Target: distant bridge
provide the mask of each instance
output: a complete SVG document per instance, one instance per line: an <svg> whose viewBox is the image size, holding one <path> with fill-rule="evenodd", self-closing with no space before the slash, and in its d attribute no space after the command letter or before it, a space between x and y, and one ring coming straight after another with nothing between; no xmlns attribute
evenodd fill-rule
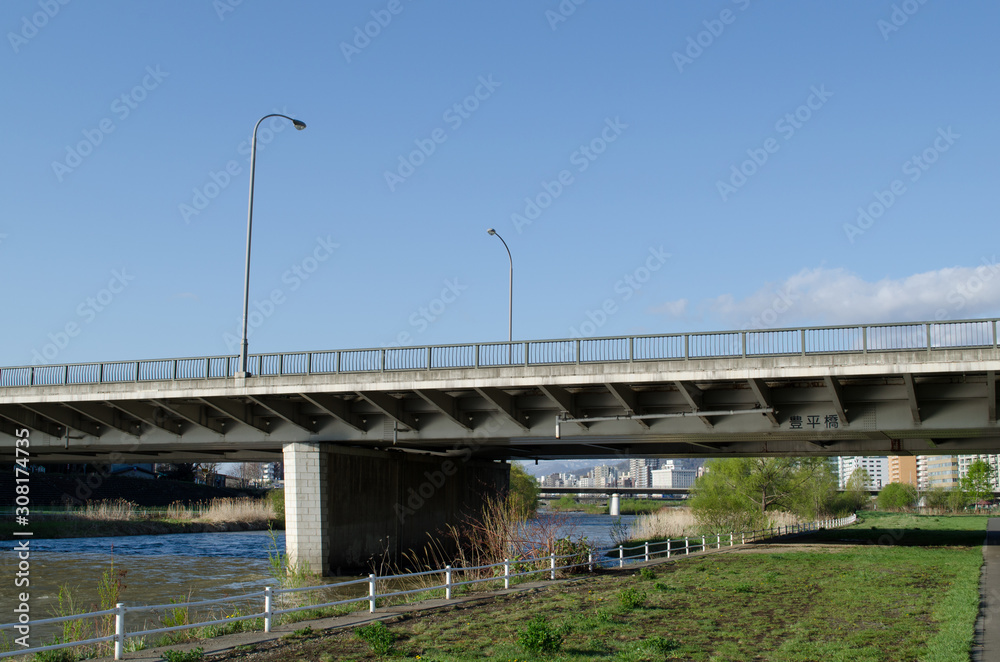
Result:
<svg viewBox="0 0 1000 662"><path fill-rule="evenodd" d="M686 495L690 493L690 488L647 488L625 487L587 487L583 488L569 487L539 487L540 495L543 499L546 495L605 495L609 496L613 494L628 495L658 495L662 494L677 495Z"/></svg>

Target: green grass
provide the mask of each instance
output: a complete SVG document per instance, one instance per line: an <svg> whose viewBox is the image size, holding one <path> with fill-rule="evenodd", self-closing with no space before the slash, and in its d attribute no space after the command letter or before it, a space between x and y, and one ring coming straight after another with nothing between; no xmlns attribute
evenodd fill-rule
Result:
<svg viewBox="0 0 1000 662"><path fill-rule="evenodd" d="M753 553L732 553L690 558L657 565L644 572L615 572L461 606L432 614L407 617L388 626L395 639L395 651L403 658L440 662L479 661L483 659L634 662L671 659L713 661L748 660L851 662L908 660L967 661L979 599L978 584L986 517L926 517L868 514L855 526L788 541L789 551ZM318 638L299 651L311 659L377 659L371 651L348 632ZM565 634L558 651L528 656L521 643L540 616L551 631ZM268 660L282 659L283 651L276 649ZM880 539L893 545L869 544Z"/></svg>

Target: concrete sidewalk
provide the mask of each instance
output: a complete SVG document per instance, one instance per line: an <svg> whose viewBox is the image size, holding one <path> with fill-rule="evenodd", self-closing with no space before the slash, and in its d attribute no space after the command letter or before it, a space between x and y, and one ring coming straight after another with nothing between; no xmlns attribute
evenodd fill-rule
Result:
<svg viewBox="0 0 1000 662"><path fill-rule="evenodd" d="M984 559L980 585L980 614L976 624L975 638L971 658L975 662L988 662L1000 660L1000 518L990 518L988 521L987 534L983 549Z"/></svg>

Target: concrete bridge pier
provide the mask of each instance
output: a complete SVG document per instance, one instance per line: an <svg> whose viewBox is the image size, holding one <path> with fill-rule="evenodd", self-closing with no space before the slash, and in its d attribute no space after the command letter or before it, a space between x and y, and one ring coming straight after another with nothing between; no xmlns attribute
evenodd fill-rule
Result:
<svg viewBox="0 0 1000 662"><path fill-rule="evenodd" d="M449 456L412 454L403 452L356 449L317 443L291 443L283 446L285 470L286 552L292 563L307 563L314 574L333 575L371 571L372 566L402 565L406 551L421 549L449 525L460 527L471 517L480 513L488 499L505 495L509 485L509 464L469 459L469 454L458 451Z"/></svg>
<svg viewBox="0 0 1000 662"><path fill-rule="evenodd" d="M611 495L609 503L609 512L610 516L620 516L620 495L616 493Z"/></svg>

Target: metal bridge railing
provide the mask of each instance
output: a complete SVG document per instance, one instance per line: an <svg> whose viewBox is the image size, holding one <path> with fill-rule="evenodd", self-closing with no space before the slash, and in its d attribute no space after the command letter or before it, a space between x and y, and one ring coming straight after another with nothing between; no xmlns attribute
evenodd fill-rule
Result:
<svg viewBox="0 0 1000 662"><path fill-rule="evenodd" d="M869 352L926 351L929 355L936 351L974 348L997 349L997 319L751 330L489 343L256 354L248 356L249 373L259 376L271 376L453 369L474 369L517 366L614 362L677 361L694 359L836 354L865 354ZM238 357L232 356L203 357L57 365L21 366L0 368L0 387L8 387L231 378L238 372Z"/></svg>

